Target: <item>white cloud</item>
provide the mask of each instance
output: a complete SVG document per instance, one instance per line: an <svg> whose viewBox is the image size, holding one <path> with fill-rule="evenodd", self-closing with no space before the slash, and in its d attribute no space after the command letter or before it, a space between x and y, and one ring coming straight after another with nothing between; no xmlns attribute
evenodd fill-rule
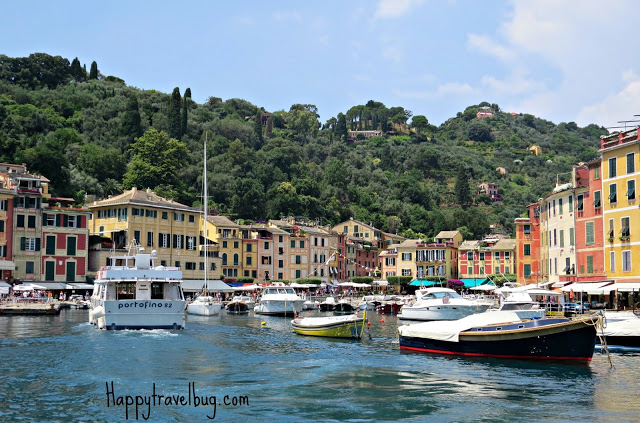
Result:
<svg viewBox="0 0 640 423"><path fill-rule="evenodd" d="M577 123L582 126L590 123L599 122L603 122L602 125L607 126L615 126L617 121L633 119L633 114L640 114L640 80L635 80L627 85L624 89L619 92L604 99L599 103L583 107L580 111L578 115Z"/></svg>
<svg viewBox="0 0 640 423"><path fill-rule="evenodd" d="M489 55L497 58L502 61L509 61L515 58L514 53L509 49L500 45L487 36L472 34L468 34L467 44L470 49L485 53Z"/></svg>
<svg viewBox="0 0 640 423"><path fill-rule="evenodd" d="M408 13L410 9L423 3L423 0L380 0L374 14L374 19L387 19L400 17Z"/></svg>
<svg viewBox="0 0 640 423"><path fill-rule="evenodd" d="M528 79L521 73L515 70L508 79L500 80L490 75L486 75L481 78L481 85L490 90L493 95L503 95L508 96L528 94L534 92L544 91L546 88L544 83L536 80Z"/></svg>
<svg viewBox="0 0 640 423"><path fill-rule="evenodd" d="M635 73L632 68L631 69L625 70L622 74L622 80L625 82L631 82L640 79Z"/></svg>

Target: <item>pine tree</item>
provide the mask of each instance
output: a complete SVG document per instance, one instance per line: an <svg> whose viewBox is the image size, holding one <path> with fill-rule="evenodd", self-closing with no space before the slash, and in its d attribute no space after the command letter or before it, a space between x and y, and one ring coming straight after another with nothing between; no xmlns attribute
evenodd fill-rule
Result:
<svg viewBox="0 0 640 423"><path fill-rule="evenodd" d="M270 115L267 120L265 130L265 136L266 138L270 138L272 137L273 129L273 119L272 115Z"/></svg>
<svg viewBox="0 0 640 423"><path fill-rule="evenodd" d="M169 135L171 138L180 139L181 135L181 97L179 87L175 87L170 98L169 105L168 113Z"/></svg>
<svg viewBox="0 0 640 423"><path fill-rule="evenodd" d="M472 199L468 173L466 169L462 166L459 166L458 172L454 188L454 191L457 201L463 209L467 207L472 204Z"/></svg>
<svg viewBox="0 0 640 423"><path fill-rule="evenodd" d="M190 88L186 88L185 92L182 105L181 120L181 136L185 134L186 133L188 116L188 99L191 99L191 92Z"/></svg>
<svg viewBox="0 0 640 423"><path fill-rule="evenodd" d="M97 62L95 61L93 61L90 68L89 79L98 79L98 71Z"/></svg>

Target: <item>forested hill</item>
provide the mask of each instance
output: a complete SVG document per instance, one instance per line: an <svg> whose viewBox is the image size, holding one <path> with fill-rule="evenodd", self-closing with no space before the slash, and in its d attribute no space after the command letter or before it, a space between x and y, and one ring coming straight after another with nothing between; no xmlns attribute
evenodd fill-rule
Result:
<svg viewBox="0 0 640 423"><path fill-rule="evenodd" d="M270 111L241 99L222 99L211 95L203 105L193 102L189 87L177 88L170 94L128 87L121 78L103 75L94 61L88 70L78 61L37 53L21 59L0 55L0 162L27 164L30 171L50 178L53 195L83 200L86 194L102 198L132 187L148 188L184 204L198 206L201 200L204 134L208 136L209 193L215 212L237 219L259 221L289 215L304 216L331 225L353 217L389 232L428 239L442 230L460 229L467 238L485 235L491 224L502 225L508 233L513 231L513 219L523 213L526 206L554 188L556 179L567 181L572 165L598 157L599 136L608 132L594 124L580 129L574 122L556 124L519 111L501 111L497 104L482 103L470 106L438 127L428 124L428 109L414 114L400 106L388 107L374 100L351 108L324 122L319 122L316 106L296 104L279 111ZM503 201L493 201L485 194L476 195L479 182L496 182ZM378 130L382 136L349 135L349 130ZM541 147L543 153L537 156L526 150L533 145ZM478 111L494 113L492 117L477 119ZM506 175L496 171L504 167Z"/></svg>

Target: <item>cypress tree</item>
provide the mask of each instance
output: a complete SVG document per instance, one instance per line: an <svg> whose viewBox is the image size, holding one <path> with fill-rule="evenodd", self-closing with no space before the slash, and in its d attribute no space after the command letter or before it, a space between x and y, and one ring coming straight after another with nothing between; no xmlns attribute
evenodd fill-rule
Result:
<svg viewBox="0 0 640 423"><path fill-rule="evenodd" d="M181 97L179 87L175 87L170 98L168 113L169 135L171 138L180 139L181 135Z"/></svg>
<svg viewBox="0 0 640 423"><path fill-rule="evenodd" d="M261 114L259 110L258 110L256 114L256 116L254 120L254 130L257 136L258 142L258 148L262 147L263 141L263 136L262 127Z"/></svg>
<svg viewBox="0 0 640 423"><path fill-rule="evenodd" d="M93 61L91 65L89 75L89 79L98 79L98 69L96 61Z"/></svg>
<svg viewBox="0 0 640 423"><path fill-rule="evenodd" d="M272 137L273 127L273 119L272 115L270 115L267 120L265 130L265 136L266 138L270 138Z"/></svg>
<svg viewBox="0 0 640 423"><path fill-rule="evenodd" d="M71 74L73 78L76 82L81 82L86 80L86 73L81 66L78 58L77 57L72 61L71 66Z"/></svg>
<svg viewBox="0 0 640 423"><path fill-rule="evenodd" d="M457 200L460 205L463 209L470 205L472 203L472 199L470 187L468 174L466 169L461 165L458 170L458 174L456 180L454 188L454 192Z"/></svg>
<svg viewBox="0 0 640 423"><path fill-rule="evenodd" d="M336 127L336 134L340 137L342 137L343 142L346 142L349 136L347 129L346 120L345 116L343 113L339 113L337 122Z"/></svg>
<svg viewBox="0 0 640 423"><path fill-rule="evenodd" d="M137 97L133 95L127 100L126 110L121 121L120 132L122 136L127 138L126 144L122 146L122 152L127 151L129 146L135 138L139 138L142 134L141 119Z"/></svg>
<svg viewBox="0 0 640 423"><path fill-rule="evenodd" d="M185 92L182 105L181 120L181 136L185 134L186 132L187 127L188 109L188 103L187 99L191 99L191 92L190 88L186 88Z"/></svg>

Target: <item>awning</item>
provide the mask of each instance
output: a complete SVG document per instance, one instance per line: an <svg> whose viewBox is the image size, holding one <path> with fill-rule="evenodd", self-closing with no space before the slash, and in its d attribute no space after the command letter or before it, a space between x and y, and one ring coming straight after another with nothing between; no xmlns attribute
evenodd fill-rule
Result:
<svg viewBox="0 0 640 423"><path fill-rule="evenodd" d="M66 284L70 286L69 287L68 289L82 289L93 290L94 286L94 285L89 284L85 283L76 283L70 282Z"/></svg>
<svg viewBox="0 0 640 423"><path fill-rule="evenodd" d="M376 280L371 284L374 286L388 286L389 284L389 282L384 280Z"/></svg>
<svg viewBox="0 0 640 423"><path fill-rule="evenodd" d="M491 291L496 289L497 288L495 285L491 284L484 284L473 287L468 288L471 290L478 291Z"/></svg>
<svg viewBox="0 0 640 423"><path fill-rule="evenodd" d="M606 285L610 285L612 281L606 281L604 282L580 283L575 283L562 287L561 290L563 292L571 292L569 291L578 292L586 292L595 291L602 287Z"/></svg>
<svg viewBox="0 0 640 423"><path fill-rule="evenodd" d="M473 287L481 285L488 280L490 280L487 278L461 278L460 280L463 282L465 287Z"/></svg>
<svg viewBox="0 0 640 423"><path fill-rule="evenodd" d="M640 291L640 283L636 282L617 282L610 285L600 287L600 288L591 292L589 291L588 293L593 295L602 294L602 293L607 294L611 291L628 292L636 291Z"/></svg>
<svg viewBox="0 0 640 423"><path fill-rule="evenodd" d="M15 265L12 261L6 260L0 260L0 270L9 270L14 271L15 269Z"/></svg>
<svg viewBox="0 0 640 423"><path fill-rule="evenodd" d="M58 290L75 289L71 287L66 283L56 282L40 282L36 285L32 285L35 286L41 286L35 289L55 290Z"/></svg>
<svg viewBox="0 0 640 423"><path fill-rule="evenodd" d="M545 282L541 283L536 283L536 286L539 287L546 287L550 285L554 284L554 282Z"/></svg>
<svg viewBox="0 0 640 423"><path fill-rule="evenodd" d="M572 282L570 281L559 281L561 282L556 282L551 285L554 288L559 288L563 287L568 284Z"/></svg>
<svg viewBox="0 0 640 423"><path fill-rule="evenodd" d="M428 280L424 280L416 279L410 283L410 286L420 286L429 287L438 285L442 284L440 282L436 282ZM443 286L447 284L444 281L442 282Z"/></svg>
<svg viewBox="0 0 640 423"><path fill-rule="evenodd" d="M222 281L220 280L209 280L207 283L207 290L214 292L234 292L234 289ZM202 291L205 285L204 280L183 280L181 284L184 291L194 292L198 292Z"/></svg>

